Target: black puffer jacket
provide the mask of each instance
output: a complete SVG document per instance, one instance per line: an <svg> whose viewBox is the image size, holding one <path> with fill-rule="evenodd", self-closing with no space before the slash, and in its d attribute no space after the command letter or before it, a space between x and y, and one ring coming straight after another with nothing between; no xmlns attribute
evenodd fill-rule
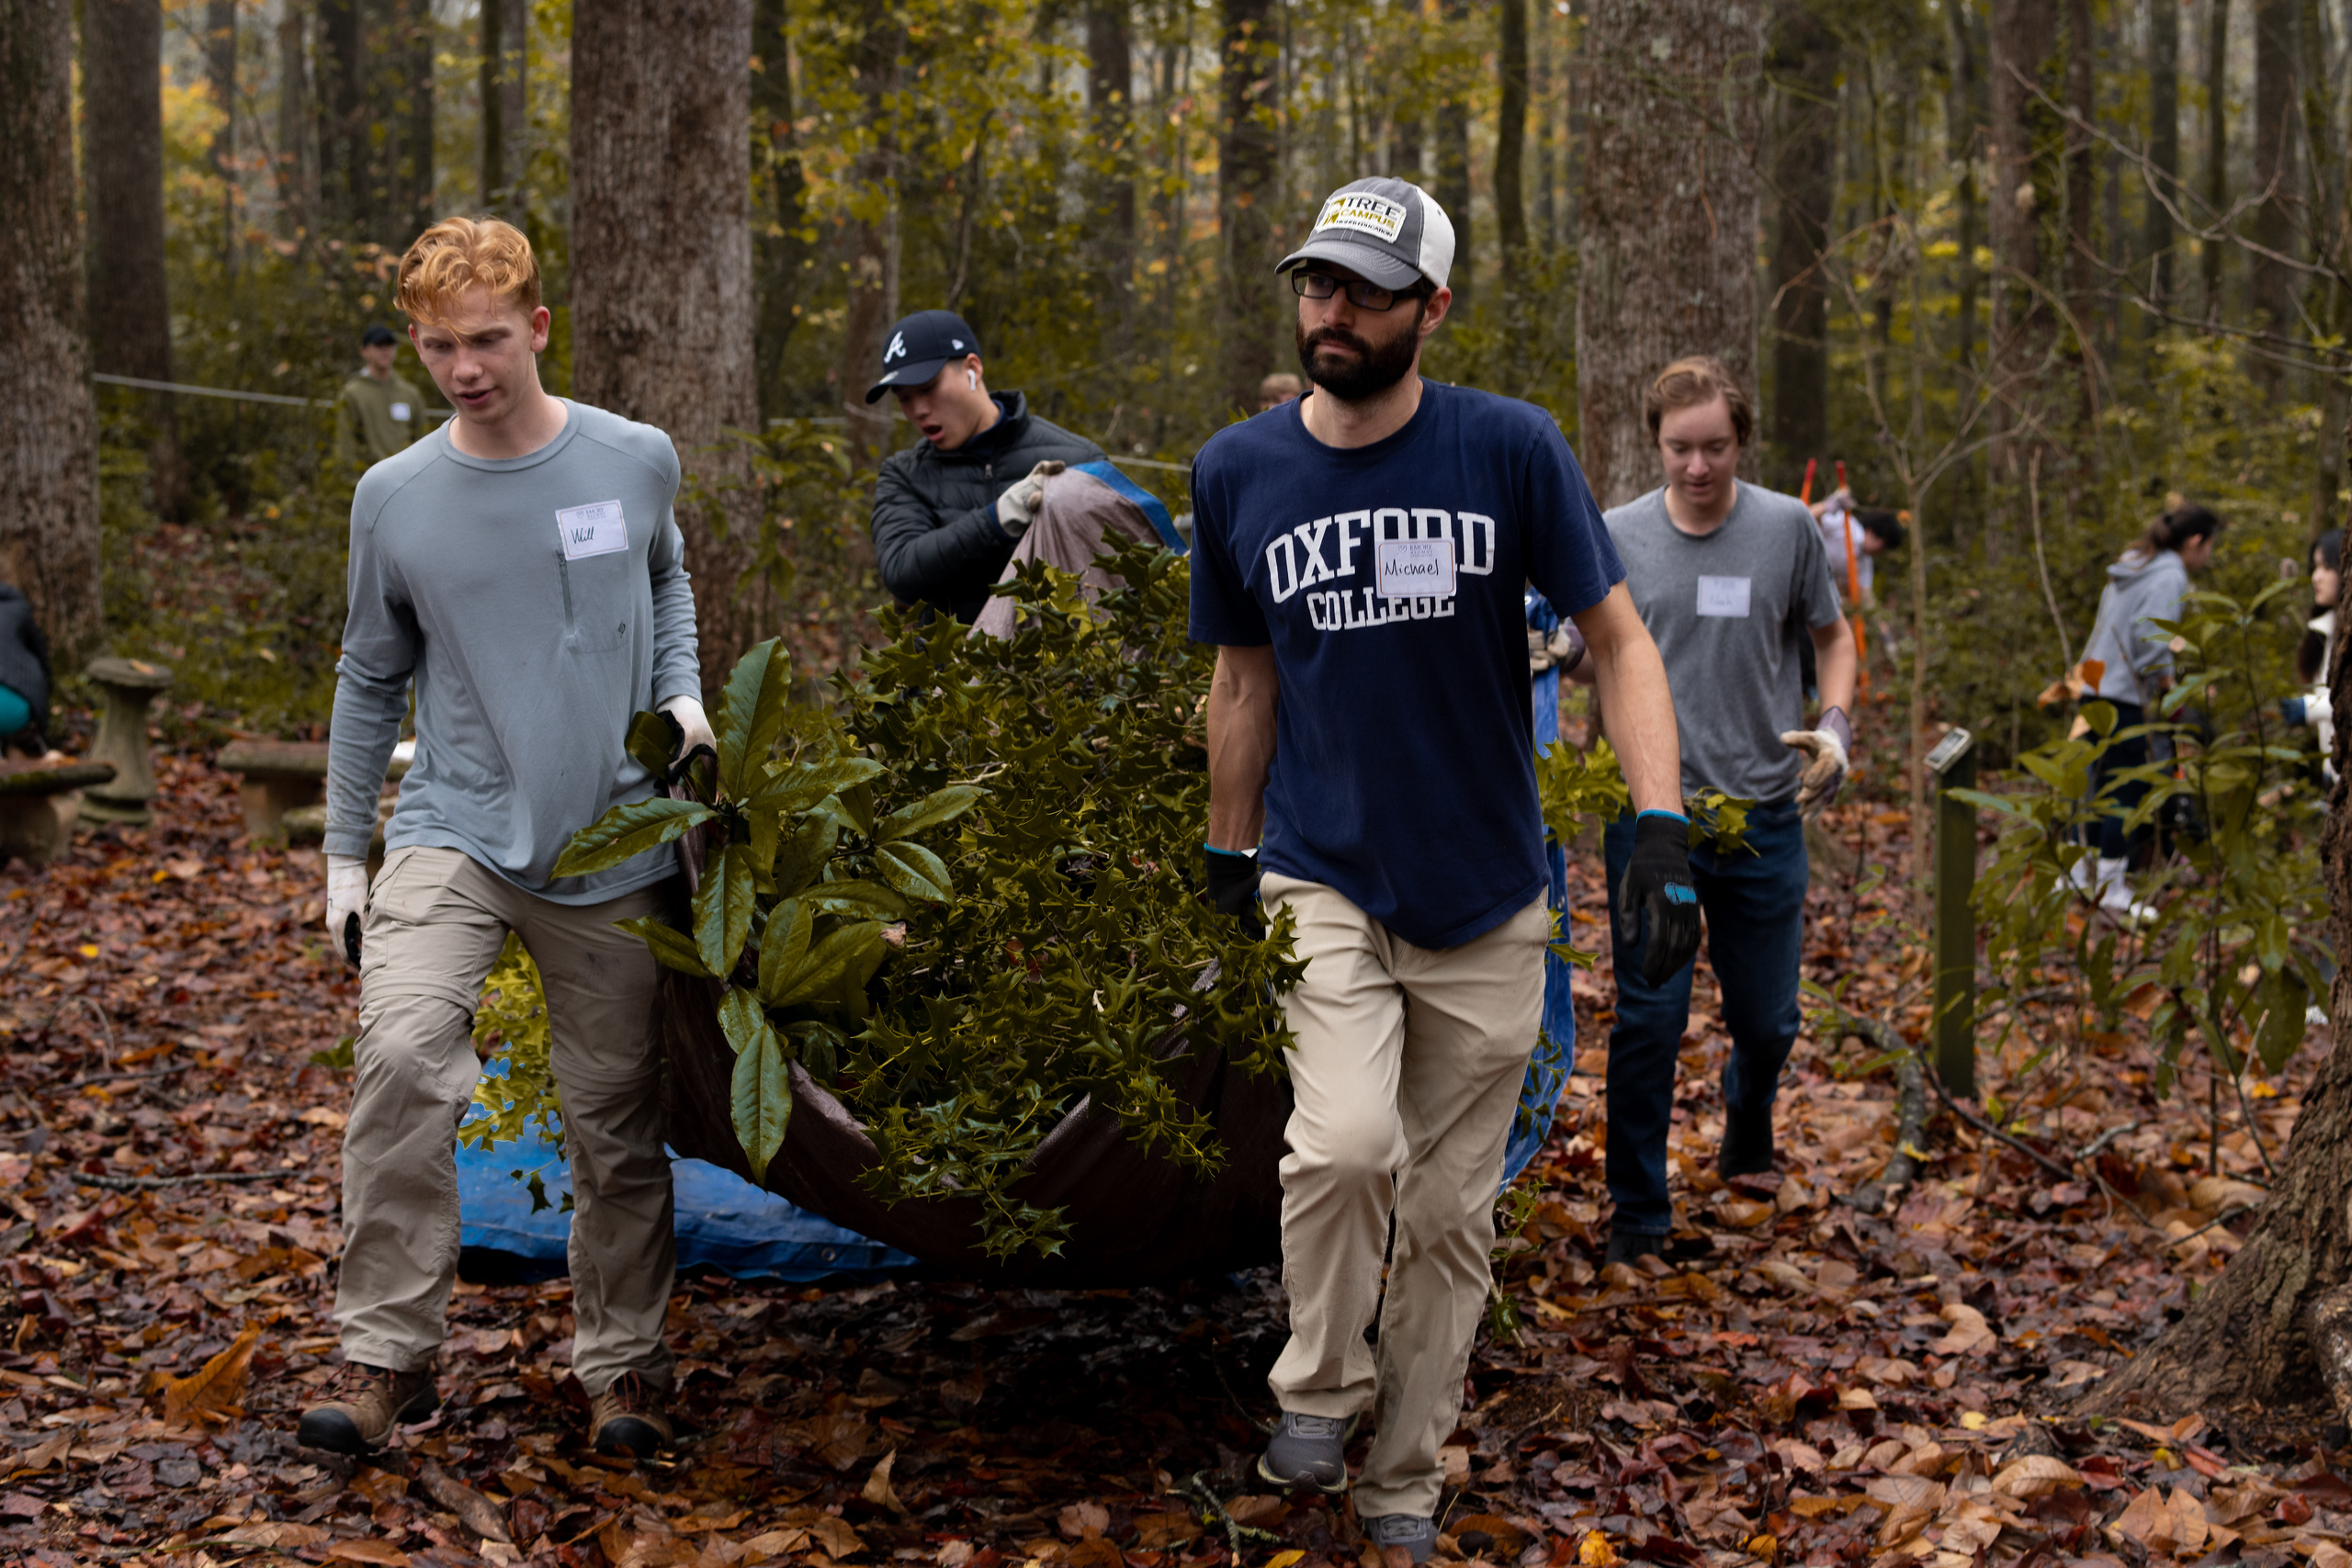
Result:
<svg viewBox="0 0 2352 1568"><path fill-rule="evenodd" d="M13 689L25 699L32 711L28 732L37 748L44 744L51 679L48 645L24 594L15 587L0 582L0 682Z"/></svg>
<svg viewBox="0 0 2352 1568"><path fill-rule="evenodd" d="M953 452L939 452L927 440L887 458L878 476L872 516L872 536L883 581L901 604L925 603L967 624L975 618L1012 556L1014 545L989 514L994 502L1041 461L1054 459L1072 464L1102 460L1105 455L1095 444L1028 413L1021 392L992 394L1002 413L997 423Z"/></svg>

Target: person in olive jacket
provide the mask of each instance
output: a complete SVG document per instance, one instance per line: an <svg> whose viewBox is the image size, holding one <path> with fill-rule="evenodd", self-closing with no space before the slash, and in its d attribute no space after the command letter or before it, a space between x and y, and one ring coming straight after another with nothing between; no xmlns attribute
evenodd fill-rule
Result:
<svg viewBox="0 0 2352 1568"><path fill-rule="evenodd" d="M1021 392L991 393L986 384L978 335L957 314L928 310L899 321L887 344L879 378L865 394L868 404L895 392L901 412L922 433L923 441L884 460L876 485L870 529L883 581L902 604L923 604L968 624L977 617L1034 515L1045 477L1068 465L1102 460L1105 454L1093 443L1029 413Z"/></svg>

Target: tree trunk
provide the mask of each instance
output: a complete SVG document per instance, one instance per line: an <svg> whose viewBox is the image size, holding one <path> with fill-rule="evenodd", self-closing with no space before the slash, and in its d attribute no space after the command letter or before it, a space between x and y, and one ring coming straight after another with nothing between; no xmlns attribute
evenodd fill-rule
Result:
<svg viewBox="0 0 2352 1568"><path fill-rule="evenodd" d="M1534 230L1545 246L1554 248L1559 243L1558 209L1558 130L1552 108L1555 96L1554 31L1549 6L1539 5L1531 17L1533 28L1531 99L1536 128L1537 194Z"/></svg>
<svg viewBox="0 0 2352 1568"><path fill-rule="evenodd" d="M2178 200L2176 180L2180 168L2177 107L2180 0L2149 0L2149 76L2152 121L2148 151L2157 186L2167 200ZM2174 300L2173 228L2171 216L2163 203L2150 197L2144 206L2143 245L2149 298L2158 310L2169 310Z"/></svg>
<svg viewBox="0 0 2352 1568"><path fill-rule="evenodd" d="M2206 0L2209 6L2202 64L2206 99L2206 142L2202 185L2207 223L2218 223L2227 206L2227 53L2230 0ZM2200 256L2200 306L2207 322L2219 324L2223 315L2222 297L2222 259L2229 246L2208 239L2202 245Z"/></svg>
<svg viewBox="0 0 2352 1568"><path fill-rule="evenodd" d="M899 241L896 123L890 101L899 85L898 61L903 30L881 0L863 0L853 14L852 78L860 105L859 144L851 164L852 198L843 236L849 283L844 333L837 378L843 412L848 415L851 456L862 472L875 471L887 453L895 404L888 399L868 406L863 393L879 374L888 335L899 314Z"/></svg>
<svg viewBox="0 0 2352 1568"><path fill-rule="evenodd" d="M375 117L389 130L389 208L386 228L376 237L389 248L399 252L436 218L435 164L435 25L430 0L392 0L388 35L384 40L385 68L380 78L389 93Z"/></svg>
<svg viewBox="0 0 2352 1568"><path fill-rule="evenodd" d="M379 210L374 186L374 160L368 127L365 85L368 63L364 48L359 0L316 0L315 91L322 218L350 238L371 235Z"/></svg>
<svg viewBox="0 0 2352 1568"><path fill-rule="evenodd" d="M2251 215L2248 236L2263 250L2284 254L2294 248L2293 202L2296 184L2295 131L2294 0L2255 0L2253 14L2256 35L2254 185L2259 199ZM2294 274L2290 265L2256 251L2248 254L2248 301L2255 326L2276 333L2299 335ZM2275 355L2258 351L2250 356L2249 368L2256 383L2276 392L2281 378Z"/></svg>
<svg viewBox="0 0 2352 1568"><path fill-rule="evenodd" d="M297 230L311 228L316 219L316 134L312 122L305 11L297 0L287 0L277 26L278 79L276 166L278 209L277 230L282 238L291 238Z"/></svg>
<svg viewBox="0 0 2352 1568"><path fill-rule="evenodd" d="M758 324L754 355L762 421L785 416L790 399L786 351L798 319L796 311L813 254L805 209L806 179L794 122L796 114L787 32L787 0L753 0L752 102L752 142L763 221L754 223L754 259Z"/></svg>
<svg viewBox="0 0 2352 1568"><path fill-rule="evenodd" d="M480 199L485 210L494 210L507 184L507 130L503 81L508 66L505 47L509 0L480 0L479 25L481 55L478 88L480 102Z"/></svg>
<svg viewBox="0 0 2352 1568"><path fill-rule="evenodd" d="M1494 180L1494 197L1500 257L1507 276L1514 273L1526 250L1528 235L1524 204L1522 169L1529 89L1527 0L1498 0L1498 59L1499 94Z"/></svg>
<svg viewBox="0 0 2352 1568"><path fill-rule="evenodd" d="M1274 248L1272 221L1278 146L1272 94L1278 45L1270 26L1270 0L1224 0L1223 80L1225 138L1219 163L1219 212L1226 282L1224 389L1229 411L1246 414L1256 411L1259 385L1275 366L1274 348L1281 325L1272 268L1281 257Z"/></svg>
<svg viewBox="0 0 2352 1568"><path fill-rule="evenodd" d="M1576 303L1580 458L1602 506L1620 505L1658 484L1660 466L1641 412L1647 384L1674 357L1701 353L1718 355L1748 388L1754 387L1757 316L1753 262L1759 209L1754 159L1764 29L1761 7L1730 8L1694 0L1596 0L1582 31L1588 143L1579 194L1581 281ZM1752 442L1742 464L1752 477L1757 455Z"/></svg>
<svg viewBox="0 0 2352 1568"><path fill-rule="evenodd" d="M1953 168L1957 248L1953 272L1955 298L1954 406L1967 406L1978 393L1977 337L1981 277L1974 256L1983 233L1981 197L1976 174L1978 157L1986 141L1984 85L1973 9L1948 6L1949 85L1946 106L1947 156ZM1956 491L1939 511L1956 519L1982 515L1974 498L1981 494L1980 464L1973 461L1962 468L1953 482ZM1927 513L1915 511L1924 535ZM1960 530L1956 525L1949 536L1960 543Z"/></svg>
<svg viewBox="0 0 2352 1568"><path fill-rule="evenodd" d="M572 103L598 106L598 112L573 114L571 138L573 384L581 400L663 429L673 437L689 479L678 510L695 598L705 687L715 687L744 650L768 630L774 615L758 588L737 582L752 558L758 518L744 451L725 435L756 422L749 197L751 0L613 0L576 11L572 44ZM707 493L700 505L688 499L697 482Z"/></svg>
<svg viewBox="0 0 2352 1568"><path fill-rule="evenodd" d="M1448 215L1454 229L1456 244L1450 276L1454 311L1466 311L1474 298L1475 261L1468 85L1449 69L1447 87L1434 111L1434 179L1430 193ZM1440 14L1447 25L1449 37L1457 38L1469 14L1468 0L1440 0Z"/></svg>
<svg viewBox="0 0 2352 1568"><path fill-rule="evenodd" d="M84 267L74 164L72 0L0 0L0 327L9 349L0 355L0 400L11 412L0 427L0 577L26 592L61 671L74 670L96 647L101 629L96 436L85 337Z"/></svg>
<svg viewBox="0 0 2352 1568"><path fill-rule="evenodd" d="M1778 123L1773 150L1773 187L1778 196L1770 277L1773 327L1773 383L1767 430L1766 481L1792 493L1800 487L1806 459L1828 456L1827 286L1821 266L1836 197L1838 41L1804 0L1783 0L1776 8L1770 69L1778 91Z"/></svg>
<svg viewBox="0 0 2352 1568"><path fill-rule="evenodd" d="M1093 285L1096 338L1094 362L1124 370L1134 347L1136 221L1134 138L1132 45L1128 0L1091 0L1087 12L1089 102L1094 140L1086 243Z"/></svg>
<svg viewBox="0 0 2352 1568"><path fill-rule="evenodd" d="M205 53L208 84L213 99L223 118L211 140L209 154L215 176L223 182L221 217L221 246L224 262L232 266L236 250L238 217L235 129L239 111L237 90L237 33L235 0L208 0L205 8Z"/></svg>
<svg viewBox="0 0 2352 1568"><path fill-rule="evenodd" d="M2099 41L2093 25L2091 0L2066 0L2065 98L2068 109L2064 143L2066 246L2064 279L2078 395L2075 425L2058 476L2070 514L2087 515L2087 499L2096 490L2098 447L2095 321L2098 315L2101 264L2097 247L2096 75Z"/></svg>
<svg viewBox="0 0 2352 1568"><path fill-rule="evenodd" d="M89 262L90 334L94 369L102 373L169 382L173 376L164 221L161 103L162 14L158 0L85 0L83 42L84 99L99 109L86 117L85 146L90 254ZM138 391L136 406L149 420L152 498L158 515L176 517L181 498L175 411L169 397Z"/></svg>
<svg viewBox="0 0 2352 1568"><path fill-rule="evenodd" d="M1995 501L2021 508L2027 472L2038 462L2049 473L2050 427L2061 404L2052 400L2058 321L2045 294L2049 256L2043 232L2045 215L2057 210L2056 160L2038 159L2038 151L2058 145L2064 138L2047 101L2057 96L2050 77L2057 64L2058 13L2042 0L1994 0L1989 31L1990 79L1988 227L1994 261L1992 332L1989 354L1997 426L2016 437L2003 443L1998 454L2006 485L1996 489ZM1997 555L2007 543L2010 517L1999 507L1988 509L1985 541L1988 553Z"/></svg>
<svg viewBox="0 0 2352 1568"><path fill-rule="evenodd" d="M2331 1004L2333 1045L2308 1090L2254 1231L2224 1270L2156 1341L2097 1386L2084 1401L2081 1413L2164 1416L2267 1406L2272 1421L2308 1411L2325 1397L2330 1372L2342 1369L2315 1356L2306 1322L2328 1316L2328 1293L2352 1279L2352 1233L2348 1231L2344 1172L2352 1162L2352 985L2339 973ZM2352 791L2336 785L2321 849L2331 897L2331 935L2339 964L2352 959ZM2332 678L2334 700L2352 703L2352 683L2339 650ZM2340 772L2351 762L2352 728L2337 732L2335 759Z"/></svg>

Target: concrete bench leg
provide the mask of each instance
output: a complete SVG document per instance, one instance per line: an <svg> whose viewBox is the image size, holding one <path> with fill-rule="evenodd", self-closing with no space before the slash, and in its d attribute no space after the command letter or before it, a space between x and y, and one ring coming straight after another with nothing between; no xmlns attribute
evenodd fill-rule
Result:
<svg viewBox="0 0 2352 1568"><path fill-rule="evenodd" d="M53 859L67 837L56 802L59 797L36 795L0 795L0 864L9 860L21 860L32 866L45 866Z"/></svg>
<svg viewBox="0 0 2352 1568"><path fill-rule="evenodd" d="M318 804L323 799L322 781L314 778L289 776L247 776L241 782L240 795L243 819L249 837L255 840L284 841L287 836L284 818L288 811Z"/></svg>

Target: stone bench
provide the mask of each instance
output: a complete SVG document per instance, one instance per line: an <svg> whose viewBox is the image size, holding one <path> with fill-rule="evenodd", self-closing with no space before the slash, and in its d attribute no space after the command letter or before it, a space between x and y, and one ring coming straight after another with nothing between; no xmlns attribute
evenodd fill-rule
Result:
<svg viewBox="0 0 2352 1568"><path fill-rule="evenodd" d="M282 828L287 840L294 845L322 845L326 824L326 807L323 802L293 807L283 814ZM372 833L367 857L368 874L371 883L381 865L385 853L384 832L398 798L396 791L387 790L379 799L376 825Z"/></svg>
<svg viewBox="0 0 2352 1568"><path fill-rule="evenodd" d="M290 837L289 814L301 808L317 806L322 801L328 753L327 742L262 739L238 740L222 749L216 761L221 769L239 773L242 814L250 839L282 842ZM396 752L388 774L396 781L407 772L409 757ZM313 842L323 829L322 824L309 832Z"/></svg>
<svg viewBox="0 0 2352 1568"><path fill-rule="evenodd" d="M113 782L118 770L106 762L18 760L0 762L0 863L17 858L33 866L46 866L70 840L72 826L81 808L80 790Z"/></svg>

